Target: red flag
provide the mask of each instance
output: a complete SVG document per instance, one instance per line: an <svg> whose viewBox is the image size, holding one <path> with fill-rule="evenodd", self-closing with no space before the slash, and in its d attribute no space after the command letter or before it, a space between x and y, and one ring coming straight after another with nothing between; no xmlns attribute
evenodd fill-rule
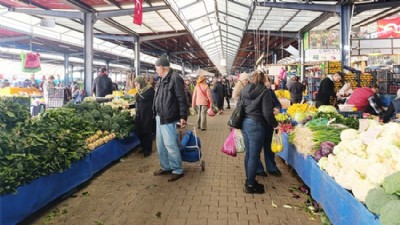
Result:
<svg viewBox="0 0 400 225"><path fill-rule="evenodd" d="M141 25L142 23L142 19L143 15L142 13L143 9L142 6L143 0L135 0L134 17L133 23L136 24Z"/></svg>

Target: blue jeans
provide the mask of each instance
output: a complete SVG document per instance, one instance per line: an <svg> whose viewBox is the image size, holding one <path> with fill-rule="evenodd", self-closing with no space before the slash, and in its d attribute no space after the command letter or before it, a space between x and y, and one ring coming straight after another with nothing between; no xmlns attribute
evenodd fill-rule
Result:
<svg viewBox="0 0 400 225"><path fill-rule="evenodd" d="M273 153L271 149L271 145L273 133L274 131L272 127L268 126L267 126L265 130L265 135L263 151L264 153L264 158L267 171L268 172L273 172L278 170L275 160L275 153ZM263 172L264 170L264 168L260 158L259 156L257 168L257 173Z"/></svg>
<svg viewBox="0 0 400 225"><path fill-rule="evenodd" d="M245 118L242 125L242 131L246 150L245 155L245 160L244 165L245 163L246 178L247 184L251 186L254 185L255 181L257 166L257 162L258 162L261 150L264 144L265 132L265 128L263 124L254 120L249 118Z"/></svg>
<svg viewBox="0 0 400 225"><path fill-rule="evenodd" d="M156 125L157 123L156 132L156 141L158 153L160 161L161 169L165 171L171 171L175 174L182 174L183 172L182 165L182 161L180 151L178 144L178 139L176 130L176 126L177 120L176 122L160 125L160 117L156 115Z"/></svg>

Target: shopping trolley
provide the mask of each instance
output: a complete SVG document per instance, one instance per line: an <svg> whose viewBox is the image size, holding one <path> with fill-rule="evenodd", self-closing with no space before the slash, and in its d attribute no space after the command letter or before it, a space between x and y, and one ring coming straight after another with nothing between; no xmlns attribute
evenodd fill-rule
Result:
<svg viewBox="0 0 400 225"><path fill-rule="evenodd" d="M177 125L178 131L177 129L178 133L179 145L181 153L182 161L192 163L198 163L201 169L201 172L205 171L205 161L200 159L202 158L201 145L200 139L197 135L196 131L196 127L193 123L188 123L186 127L181 127L179 123ZM193 129L184 129L188 127L189 126L193 126Z"/></svg>

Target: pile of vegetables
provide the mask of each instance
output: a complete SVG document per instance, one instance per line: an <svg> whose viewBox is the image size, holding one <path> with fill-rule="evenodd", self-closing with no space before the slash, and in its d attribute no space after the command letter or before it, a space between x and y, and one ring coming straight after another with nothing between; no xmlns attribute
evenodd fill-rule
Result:
<svg viewBox="0 0 400 225"><path fill-rule="evenodd" d="M322 157L326 157L333 152L333 149L335 145L336 144L330 141L326 141L321 143L320 146L319 150L317 150L314 154L314 159L318 162Z"/></svg>
<svg viewBox="0 0 400 225"><path fill-rule="evenodd" d="M275 94L277 97L278 98L285 98L289 99L291 98L290 93L288 90L275 90Z"/></svg>
<svg viewBox="0 0 400 225"><path fill-rule="evenodd" d="M298 122L300 122L304 120L308 115L313 115L317 110L314 105L310 105L306 103L302 104L299 104L297 103L292 105L288 108L287 112L290 116Z"/></svg>
<svg viewBox="0 0 400 225"><path fill-rule="evenodd" d="M305 158L308 155L314 155L317 150L320 147L321 143L329 141L337 145L340 141L340 133L344 128L339 127L335 126L311 126L307 127L298 125L289 135L289 143L294 144L298 152L304 155Z"/></svg>
<svg viewBox="0 0 400 225"><path fill-rule="evenodd" d="M323 170L336 180L336 182L346 189L351 190L357 199L364 202L368 192L369 191L381 185L386 177L400 170L400 124L394 123L390 123L383 125L373 120L362 120L360 126L360 130L351 129L347 129L341 132L340 137L340 143L334 147L333 154L329 154L328 157L322 157L318 163Z"/></svg>
<svg viewBox="0 0 400 225"><path fill-rule="evenodd" d="M380 223L383 225L389 225L398 223L400 220L400 171L399 171L386 177L383 182L382 187L378 187L370 190L367 195L365 201L366 205L370 211L380 216Z"/></svg>
<svg viewBox="0 0 400 225"><path fill-rule="evenodd" d="M123 99L119 98L115 98L110 102L104 103L104 105L108 105L112 107L114 109L127 109L129 106L129 102Z"/></svg>
<svg viewBox="0 0 400 225"><path fill-rule="evenodd" d="M116 137L121 139L128 136L130 132L134 129L134 117L132 117L129 111L122 111L118 109L114 109L108 105L101 106L99 103L90 101L88 102L83 102L79 104L68 103L65 107L75 109L77 113L81 115L85 120L89 122L89 127L93 132L99 130L107 131L115 133Z"/></svg>
<svg viewBox="0 0 400 225"><path fill-rule="evenodd" d="M322 118L329 120L327 121L334 119L334 121L333 122L337 124L341 124L346 126L350 128L357 129L359 128L359 123L358 119L350 117L345 117L341 114L340 114L335 111L336 112L318 112L314 115L312 117L313 119ZM320 109L322 107L321 105Z"/></svg>
<svg viewBox="0 0 400 225"><path fill-rule="evenodd" d="M93 150L99 146L104 144L110 141L116 137L117 136L113 133L110 133L107 131L102 132L104 131L99 130L93 135L86 139L86 143L89 149L89 150Z"/></svg>
<svg viewBox="0 0 400 225"><path fill-rule="evenodd" d="M95 102L86 102L79 105L70 104L66 107L48 110L44 113L32 118L30 116L29 108L22 105L17 102L6 99L0 99L0 195L15 192L17 187L26 184L39 177L48 175L55 172L60 172L70 167L72 163L83 158L89 152L88 145L86 141L90 136L94 135L96 130L103 130L102 143L114 137L122 138L128 136L133 129L133 117L131 117L129 112L122 112L119 110L114 110L109 106L102 106Z"/></svg>
<svg viewBox="0 0 400 225"><path fill-rule="evenodd" d="M288 115L283 113L278 113L280 114L275 115L275 119L276 119L278 123L289 123L290 121L290 119Z"/></svg>

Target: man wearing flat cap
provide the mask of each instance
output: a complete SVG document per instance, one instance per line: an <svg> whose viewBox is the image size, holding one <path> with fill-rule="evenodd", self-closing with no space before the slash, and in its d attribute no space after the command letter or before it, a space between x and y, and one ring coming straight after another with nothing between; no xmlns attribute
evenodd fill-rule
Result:
<svg viewBox="0 0 400 225"><path fill-rule="evenodd" d="M154 172L154 176L169 175L168 181L171 182L183 177L182 161L177 139L176 125L178 121L183 127L186 123L187 117L187 102L184 90L184 82L182 78L174 73L170 66L170 62L165 56L161 56L156 62L155 65L156 71L160 78L159 86L156 92L153 108L154 113L156 117L156 122L157 126L156 131L156 138L158 153L160 161L161 169Z"/></svg>

